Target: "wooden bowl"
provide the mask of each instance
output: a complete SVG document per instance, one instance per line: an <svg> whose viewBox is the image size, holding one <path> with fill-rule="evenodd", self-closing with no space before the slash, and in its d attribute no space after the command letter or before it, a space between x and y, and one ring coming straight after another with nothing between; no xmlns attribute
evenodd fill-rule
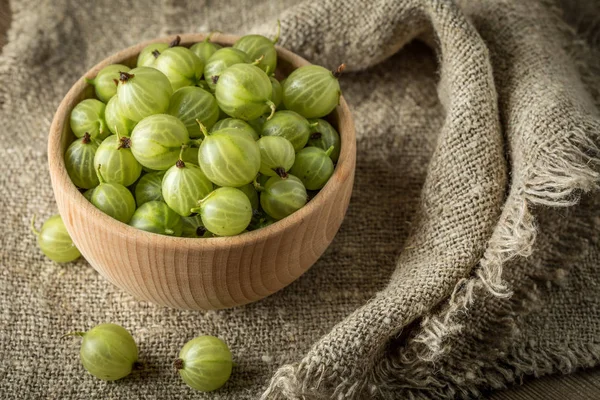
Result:
<svg viewBox="0 0 600 400"><path fill-rule="evenodd" d="M172 37L145 42L118 52L96 65L74 84L61 103L54 117L49 134L48 152L50 175L59 211L74 242L87 261L102 275L114 284L137 298L170 307L186 309L220 309L249 303L265 297L283 288L295 280L314 264L332 241L342 222L350 199L354 177L356 150L355 133L351 114L343 97L330 119L341 135L341 153L334 173L324 188L301 209L290 216L265 228L236 236L204 239L190 238L177 238L145 232L126 225L101 212L86 200L69 178L64 163L65 150L74 138L69 125L70 113L74 106L84 98L93 97L93 90L85 81L85 77L92 78L105 66L117 63L134 66L139 52L151 42L171 42ZM289 51L278 47L278 74L286 75L296 68L311 63ZM232 45L239 37L217 33L211 40L223 45ZM181 34L181 45L188 46L205 38L203 34Z"/></svg>

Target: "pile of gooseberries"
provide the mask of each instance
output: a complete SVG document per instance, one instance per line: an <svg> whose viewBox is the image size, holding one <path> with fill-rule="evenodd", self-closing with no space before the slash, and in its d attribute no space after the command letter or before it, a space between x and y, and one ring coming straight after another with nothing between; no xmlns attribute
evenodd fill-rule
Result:
<svg viewBox="0 0 600 400"><path fill-rule="evenodd" d="M66 150L65 165L71 179L93 205L113 218L139 229L164 235L192 237L232 236L267 226L299 210L331 177L340 153L340 135L326 119L338 104L340 95L338 77L344 66L333 72L316 65L300 67L280 81L276 76L277 60L276 41L259 35L248 35L241 38L231 47L223 47L210 41L210 37L189 47L181 46L178 36L172 43L151 43L141 51L134 68L119 64L106 66L87 82L95 87L95 98L86 99L77 104L71 112L70 127L76 138Z"/></svg>

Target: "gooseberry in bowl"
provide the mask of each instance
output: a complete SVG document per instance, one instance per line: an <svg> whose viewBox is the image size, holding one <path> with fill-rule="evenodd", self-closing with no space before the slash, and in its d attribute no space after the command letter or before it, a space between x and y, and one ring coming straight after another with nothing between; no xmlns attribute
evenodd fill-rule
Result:
<svg viewBox="0 0 600 400"><path fill-rule="evenodd" d="M303 101L312 74L281 81L310 62L276 45L276 71L265 72L270 64L250 59L227 66L216 80L216 93L187 89L176 96L168 77L153 66L174 37L141 43L121 51L100 62L73 85L60 104L50 130L48 145L49 169L58 209L74 245L95 269L112 283L139 299L174 308L203 310L228 308L259 300L287 286L310 268L330 245L342 222L350 200L354 176L356 144L352 117L343 96L337 93L323 97L324 101L314 111ZM102 141L112 132L114 142L103 155L103 163L117 166L109 179L117 178L118 182L110 182L100 173L97 184L87 169L80 188L69 175L64 157L71 142L85 137L86 128L91 140ZM101 92L111 97L111 126L106 125L104 108L92 101L76 119L72 131L70 114L83 100L97 100L95 90L85 79L95 79L100 71L112 64L126 65L130 71L120 71L116 94ZM322 188L306 202L303 179L309 180L308 168L332 157L327 145L339 147L339 155L331 175ZM218 53L216 47L231 48L241 37L216 33L209 40L216 46L201 50L209 59ZM180 201L177 193L187 180L200 178L199 171L212 182L212 187L199 183L200 189L186 192L186 201ZM126 186L137 172L119 173L118 166L127 167L129 150L143 169L135 183ZM308 118L325 120L340 136L339 142L330 134L312 137L318 124ZM291 172L298 160L287 141L297 154L309 142L319 152L301 157L297 169L306 172L299 178ZM302 125L302 136L295 145L283 134L285 126L297 124ZM204 41L204 34L182 34L178 45L185 48ZM336 89L337 79L333 73L320 70L312 76ZM224 164L230 171L216 171L210 161L229 157L238 150L243 143L243 151ZM284 108L297 114L281 120L281 125L269 123L272 114ZM243 91L228 93L226 89L237 85L248 85L251 105L247 105ZM283 138L263 140L266 163L261 163L259 135ZM280 86L282 101L278 109L272 91ZM213 96L219 108L219 121L215 121L213 102L207 95ZM212 109L205 113L197 104L209 104ZM193 117L199 120L199 133L191 124ZM205 76L196 85L205 86L210 79ZM293 188L295 196L286 196L286 188ZM227 147L228 156L214 154ZM117 148L126 136L124 152ZM199 78L185 73L190 82ZM242 158L244 167L235 169ZM271 82L272 73L280 85ZM214 126L201 128L203 122ZM185 168L176 167L180 160Z"/></svg>

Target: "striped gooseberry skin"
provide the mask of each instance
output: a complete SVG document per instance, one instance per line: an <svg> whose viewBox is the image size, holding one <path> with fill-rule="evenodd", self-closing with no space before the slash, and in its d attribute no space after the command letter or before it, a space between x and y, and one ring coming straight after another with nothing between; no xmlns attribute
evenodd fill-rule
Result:
<svg viewBox="0 0 600 400"><path fill-rule="evenodd" d="M185 148L182 154L182 160L186 163L191 163L197 165L198 161L198 157L199 149L198 147L187 146L189 147Z"/></svg>
<svg viewBox="0 0 600 400"><path fill-rule="evenodd" d="M267 73L272 73L275 71L277 64L277 53L273 41L261 35L247 35L240 38L233 46L233 47L246 53L250 58L253 61L263 57L261 61L256 65Z"/></svg>
<svg viewBox="0 0 600 400"><path fill-rule="evenodd" d="M212 183L197 165L178 160L175 166L171 167L164 176L162 182L162 194L167 205L181 216L186 217L192 214L191 209L197 206L199 201L208 195L213 189Z"/></svg>
<svg viewBox="0 0 600 400"><path fill-rule="evenodd" d="M309 139L311 128L308 120L296 112L287 110L277 111L272 118L264 123L261 133L261 136L280 136L290 141L294 148L295 152L299 151L305 146Z"/></svg>
<svg viewBox="0 0 600 400"><path fill-rule="evenodd" d="M89 134L85 134L83 138L75 140L67 149L65 155L65 166L70 178L77 187L85 189L89 189L98 186L99 180L94 167L94 158L100 143L99 141L90 139Z"/></svg>
<svg viewBox="0 0 600 400"><path fill-rule="evenodd" d="M186 343L179 353L179 358L175 361L175 365L181 377L186 384L199 391L208 392L216 390L225 384L231 375L233 364L232 355L227 345L221 340L213 336L199 336Z"/></svg>
<svg viewBox="0 0 600 400"><path fill-rule="evenodd" d="M92 199L93 193L95 188L91 188L82 193L85 198L90 202L91 202L91 197Z"/></svg>
<svg viewBox="0 0 600 400"><path fill-rule="evenodd" d="M227 128L232 128L239 129L245 131L251 135L255 141L259 139L258 133L253 129L251 125L244 121L240 119L230 118L226 118L219 121L212 127L211 132L215 132Z"/></svg>
<svg viewBox="0 0 600 400"><path fill-rule="evenodd" d="M328 153L321 148L309 146L303 149L296 154L296 159L290 171L290 173L298 177L303 183L308 190L319 190L325 185L333 173L334 169L334 165Z"/></svg>
<svg viewBox="0 0 600 400"><path fill-rule="evenodd" d="M340 136L333 126L323 119L308 120L311 125L311 134L308 142L308 146L318 147L326 151L333 146L333 149L329 156L334 163L338 161L341 149L341 141Z"/></svg>
<svg viewBox="0 0 600 400"><path fill-rule="evenodd" d="M190 47L190 51L197 55L202 61L205 66L208 62L209 58L217 51L223 47L215 43L209 42L209 36L203 41L197 43Z"/></svg>
<svg viewBox="0 0 600 400"><path fill-rule="evenodd" d="M179 153L182 145L186 145L189 141L189 137L188 132L184 124L177 118L173 116L165 114L157 114L145 118L138 123L133 130L131 136L131 151L139 163L143 166L152 170L165 170L174 165L179 158Z"/></svg>
<svg viewBox="0 0 600 400"><path fill-rule="evenodd" d="M117 90L117 94L119 98L119 104L125 117L135 122L138 122L151 115L163 113L167 110L173 90L169 79L160 71L154 68L148 67L139 67L129 71L128 73L122 74Z"/></svg>
<svg viewBox="0 0 600 400"><path fill-rule="evenodd" d="M301 67L295 70L287 77L283 87L283 102L286 109L294 111L306 118L320 118L325 116L335 109L338 104L341 91L338 80L334 76L332 72L323 67L315 65L311 65Z"/></svg>
<svg viewBox="0 0 600 400"><path fill-rule="evenodd" d="M257 141L260 152L261 164L259 172L264 175L270 176L274 176L278 175L284 177L294 163L295 159L295 151L291 142L285 138L280 136L264 136Z"/></svg>
<svg viewBox="0 0 600 400"><path fill-rule="evenodd" d="M181 217L176 212L169 208L165 202L161 201L151 201L143 204L136 210L128 225L144 231L160 234L178 237L182 235L182 224Z"/></svg>
<svg viewBox="0 0 600 400"><path fill-rule="evenodd" d="M136 209L135 199L129 190L123 185L116 183L100 183L100 185L96 187L92 195L91 200L93 205L108 215L124 223L128 223L132 217Z"/></svg>
<svg viewBox="0 0 600 400"><path fill-rule="evenodd" d="M152 67L158 55L163 51L169 48L169 44L165 43L154 43L144 47L140 53L137 60L137 67ZM157 55L152 54L155 52L158 52Z"/></svg>
<svg viewBox="0 0 600 400"><path fill-rule="evenodd" d="M116 94L118 81L120 77L120 72L126 72L130 71L130 68L121 64L114 64L106 67L99 71L95 78L87 81L94 86L96 95L102 102L106 103Z"/></svg>
<svg viewBox="0 0 600 400"><path fill-rule="evenodd" d="M253 65L247 64L236 64L231 66L221 73L216 86L215 95L219 106L224 112L232 117L241 119L247 121L255 119L275 108L271 100L272 90L272 86L268 76L259 68Z"/></svg>
<svg viewBox="0 0 600 400"><path fill-rule="evenodd" d="M250 201L246 194L237 188L227 187L220 187L212 192L200 202L199 208L193 210L200 212L201 218L204 225L209 231L219 236L231 236L236 235L244 231L248 226L252 217L252 209Z"/></svg>
<svg viewBox="0 0 600 400"><path fill-rule="evenodd" d="M130 374L135 364L138 360L138 350L135 342L131 335L127 330L120 326L115 324L106 323L98 325L87 332L81 334L83 338L80 350L80 359L85 369L91 374L97 378L108 381L112 381L120 379Z"/></svg>
<svg viewBox="0 0 600 400"><path fill-rule="evenodd" d="M306 203L308 198L306 189L301 180L293 175L289 174L287 178L283 179L278 176L271 177L264 186L260 194L260 203L263 210L271 217L277 220L283 219L303 207Z"/></svg>
<svg viewBox="0 0 600 400"><path fill-rule="evenodd" d="M201 79L204 69L204 64L202 60L188 48L177 46L164 50L156 59L153 66L164 74L169 80L174 91L186 86L195 85Z"/></svg>
<svg viewBox="0 0 600 400"><path fill-rule="evenodd" d="M257 210L259 207L259 197L257 192L253 184L250 183L239 187L237 188L240 190L247 196L250 202L251 206L253 210Z"/></svg>
<svg viewBox="0 0 600 400"><path fill-rule="evenodd" d="M143 204L150 201L164 201L162 193L162 180L165 174L165 171L150 172L142 176L135 187L135 198L137 206L139 207Z"/></svg>
<svg viewBox="0 0 600 400"><path fill-rule="evenodd" d="M104 180L109 183L118 183L124 186L130 186L140 177L142 170L141 164L136 160L131 151L130 146L130 139L127 137L120 138L116 135L111 135L102 142L95 153L94 162L94 169L100 173Z"/></svg>
<svg viewBox="0 0 600 400"><path fill-rule="evenodd" d="M200 145L198 156L198 163L204 173L210 181L219 186L223 186L238 187L249 183L253 181L260 168L260 152L258 146L251 136L238 129L232 128L229 128L209 134Z"/></svg>
<svg viewBox="0 0 600 400"><path fill-rule="evenodd" d="M197 138L201 137L201 132L198 124L196 120L199 120L209 130L217 121L219 117L219 109L216 100L212 94L198 87L183 87L173 93L167 113L180 119L184 124L191 138Z"/></svg>
<svg viewBox="0 0 600 400"><path fill-rule="evenodd" d="M47 219L44 223L39 233L36 232L38 245L44 254L53 261L59 263L64 263L73 261L80 257L80 253L76 247L67 231L63 221L60 215L56 214Z"/></svg>
<svg viewBox="0 0 600 400"><path fill-rule="evenodd" d="M211 55L206 64L204 71L204 76L207 83L213 92L216 88L216 82L214 82L213 77L218 78L224 70L233 65L241 63L250 63L251 61L247 54L240 50L230 47L226 47L218 50L212 55Z"/></svg>
<svg viewBox="0 0 600 400"><path fill-rule="evenodd" d="M101 141L109 135L105 120L105 104L98 100L94 99L85 99L76 105L73 109L70 116L70 127L75 136L79 138L84 136L86 132L90 134L91 138Z"/></svg>
<svg viewBox="0 0 600 400"><path fill-rule="evenodd" d="M213 234L205 228L202 222L200 214L196 214L190 216L181 218L182 222L182 237L200 238L204 238L213 237Z"/></svg>
<svg viewBox="0 0 600 400"><path fill-rule="evenodd" d="M118 97L116 94L108 102L105 109L105 121L107 126L109 130L112 134L118 134L122 136L130 136L131 132L135 126L135 122L129 119L124 116L120 107Z"/></svg>
<svg viewBox="0 0 600 400"><path fill-rule="evenodd" d="M283 90L282 85L277 79L272 76L269 77L272 85L272 96L271 100L272 100L276 107L279 107L283 99Z"/></svg>

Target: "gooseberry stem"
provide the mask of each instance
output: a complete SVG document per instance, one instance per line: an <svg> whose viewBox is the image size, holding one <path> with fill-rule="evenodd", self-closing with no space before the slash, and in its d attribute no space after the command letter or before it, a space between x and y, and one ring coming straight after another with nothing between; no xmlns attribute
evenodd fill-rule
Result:
<svg viewBox="0 0 600 400"><path fill-rule="evenodd" d="M169 43L169 47L171 48L174 47L179 46L181 39L182 38L178 35L177 35L174 40Z"/></svg>
<svg viewBox="0 0 600 400"><path fill-rule="evenodd" d="M260 192L264 191L266 189L257 181L257 177L256 176L253 182L254 189Z"/></svg>
<svg viewBox="0 0 600 400"><path fill-rule="evenodd" d="M65 334L61 337L64 338L70 336L75 336L84 337L86 333L87 332L73 331L75 332L70 332L66 334Z"/></svg>
<svg viewBox="0 0 600 400"><path fill-rule="evenodd" d="M273 169L276 174L281 178L283 179L287 179L288 178L288 174L285 169L286 168L280 167L278 167Z"/></svg>
<svg viewBox="0 0 600 400"><path fill-rule="evenodd" d="M85 132L83 137L82 139L82 143L85 144L89 144L91 141L91 137L89 133L90 132Z"/></svg>
<svg viewBox="0 0 600 400"><path fill-rule="evenodd" d="M341 64L335 71L332 71L333 75L336 79L339 78L346 67L346 65L345 64Z"/></svg>
<svg viewBox="0 0 600 400"><path fill-rule="evenodd" d="M270 100L269 100L265 103L271 108L271 112L269 116L268 118L267 116L267 121L271 119L276 111L276 105Z"/></svg>
<svg viewBox="0 0 600 400"><path fill-rule="evenodd" d="M33 214L30 225L30 228L35 235L38 236L40 235L40 233L35 227L35 222L36 216L37 215Z"/></svg>
<svg viewBox="0 0 600 400"><path fill-rule="evenodd" d="M253 60L255 61L250 64L256 66L264 59L264 54L259 57L260 58Z"/></svg>
<svg viewBox="0 0 600 400"><path fill-rule="evenodd" d="M327 156L330 156L334 149L334 146L333 145L329 147L325 152Z"/></svg>
<svg viewBox="0 0 600 400"><path fill-rule="evenodd" d="M277 29L276 34L273 40L273 44L277 44L279 40L280 36L281 28L281 24L279 18L277 21Z"/></svg>
<svg viewBox="0 0 600 400"><path fill-rule="evenodd" d="M196 119L196 121L198 124L200 128L202 135L203 133L204 138L208 137L209 133L207 129L199 119Z"/></svg>
<svg viewBox="0 0 600 400"><path fill-rule="evenodd" d="M130 74L126 72L120 71L119 74L119 79L122 83L126 83L129 80L133 78L134 78L135 75L134 74Z"/></svg>
<svg viewBox="0 0 600 400"><path fill-rule="evenodd" d="M172 229L167 229L169 228L165 229L165 233L169 235L171 235L175 233Z"/></svg>
<svg viewBox="0 0 600 400"><path fill-rule="evenodd" d="M87 78L85 78L86 83L87 83L93 86L95 85L95 79Z"/></svg>
<svg viewBox="0 0 600 400"><path fill-rule="evenodd" d="M104 184L105 182L105 181L100 171L102 164L99 164L97 168L97 173L99 180L100 184Z"/></svg>
<svg viewBox="0 0 600 400"><path fill-rule="evenodd" d="M185 164L183 160L183 151L189 147L185 144L181 146L181 149L179 154L179 158L176 163L176 167L182 169L180 168L185 168Z"/></svg>
<svg viewBox="0 0 600 400"><path fill-rule="evenodd" d="M180 370L184 368L184 360L180 358L174 361L174 367L178 370Z"/></svg>
<svg viewBox="0 0 600 400"><path fill-rule="evenodd" d="M216 33L222 33L219 31L211 31L204 40L205 43L208 43L213 35Z"/></svg>

